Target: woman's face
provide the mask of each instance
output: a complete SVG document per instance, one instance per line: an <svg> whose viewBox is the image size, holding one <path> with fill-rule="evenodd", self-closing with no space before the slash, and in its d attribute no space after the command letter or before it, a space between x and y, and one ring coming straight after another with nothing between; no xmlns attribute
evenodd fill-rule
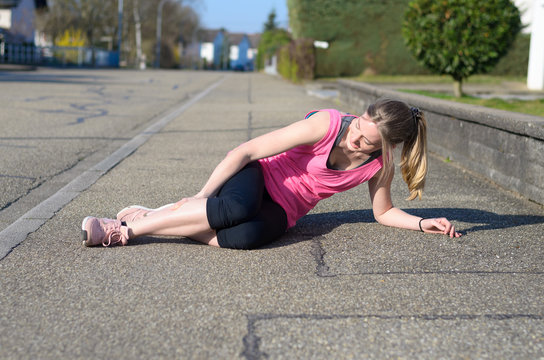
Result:
<svg viewBox="0 0 544 360"><path fill-rule="evenodd" d="M378 129L377 124L371 120L366 112L362 116L354 119L351 124L346 139L346 147L350 150L368 155L382 148L382 141Z"/></svg>

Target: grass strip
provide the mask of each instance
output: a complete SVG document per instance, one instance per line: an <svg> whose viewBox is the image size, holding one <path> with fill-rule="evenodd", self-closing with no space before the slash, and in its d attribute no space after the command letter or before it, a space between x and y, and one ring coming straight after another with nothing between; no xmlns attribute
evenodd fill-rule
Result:
<svg viewBox="0 0 544 360"><path fill-rule="evenodd" d="M442 99L455 102L476 105L497 109L539 116L544 116L544 99L526 100L512 99L492 98L486 99L465 95L463 97L459 98L446 94L429 91L399 89L399 91L418 94L430 97Z"/></svg>

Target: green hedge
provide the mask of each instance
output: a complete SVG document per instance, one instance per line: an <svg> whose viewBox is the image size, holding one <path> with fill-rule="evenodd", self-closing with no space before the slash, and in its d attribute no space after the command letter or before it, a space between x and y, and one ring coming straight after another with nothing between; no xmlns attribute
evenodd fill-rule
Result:
<svg viewBox="0 0 544 360"><path fill-rule="evenodd" d="M310 38L329 42L329 48L316 50L316 77L337 76L356 76L365 71L369 73L391 74L414 73L419 74L428 72L413 59L404 45L400 29L404 12L407 6L408 0L395 0L391 1L373 0L288 0L290 23L294 38Z"/></svg>
<svg viewBox="0 0 544 360"><path fill-rule="evenodd" d="M316 64L315 77L344 76L356 76L362 73L395 75L402 74L429 74L429 71L417 63L405 45L401 32L401 25L410 0L287 0L289 11L290 25L295 39L304 38L312 38L316 40L327 41L330 45L328 49L316 49ZM523 39L516 42L511 50L499 63L492 73L496 75L512 75L525 76L527 69L528 41Z"/></svg>

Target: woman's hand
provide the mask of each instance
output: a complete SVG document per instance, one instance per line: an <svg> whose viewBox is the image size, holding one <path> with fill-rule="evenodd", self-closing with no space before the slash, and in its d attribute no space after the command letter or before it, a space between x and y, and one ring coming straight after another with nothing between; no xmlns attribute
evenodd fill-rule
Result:
<svg viewBox="0 0 544 360"><path fill-rule="evenodd" d="M456 238L461 236L461 234L455 231L455 227L445 218L430 218L428 219L424 219L420 221L421 229L425 232L442 234L451 236L450 238L456 237Z"/></svg>

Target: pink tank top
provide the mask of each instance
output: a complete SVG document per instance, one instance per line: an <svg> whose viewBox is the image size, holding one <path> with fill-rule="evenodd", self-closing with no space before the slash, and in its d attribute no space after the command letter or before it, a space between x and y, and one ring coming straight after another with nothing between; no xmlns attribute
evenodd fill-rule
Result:
<svg viewBox="0 0 544 360"><path fill-rule="evenodd" d="M382 155L359 167L348 170L334 170L327 167L328 159L341 125L341 114L338 110L330 109L325 109L330 115L330 126L325 136L314 145L302 145L277 155L259 160L263 170L266 188L272 199L286 211L289 228L294 226L297 220L306 214L321 200L329 197L336 193L348 190L369 180L382 168Z"/></svg>

